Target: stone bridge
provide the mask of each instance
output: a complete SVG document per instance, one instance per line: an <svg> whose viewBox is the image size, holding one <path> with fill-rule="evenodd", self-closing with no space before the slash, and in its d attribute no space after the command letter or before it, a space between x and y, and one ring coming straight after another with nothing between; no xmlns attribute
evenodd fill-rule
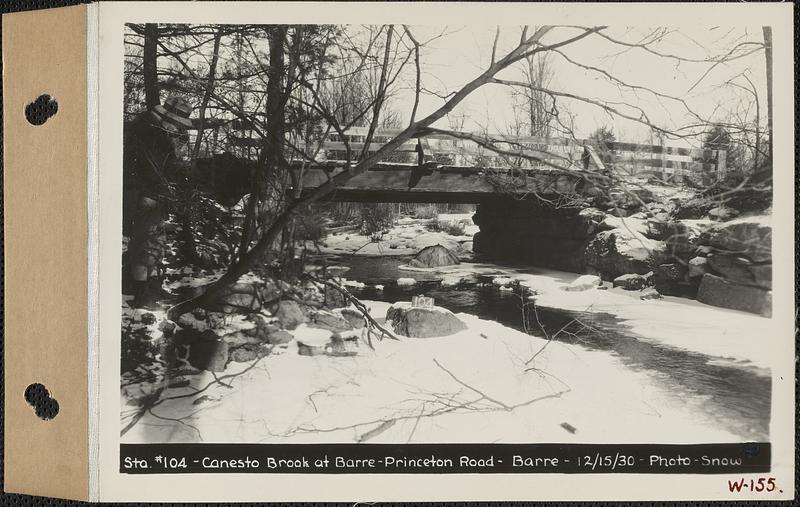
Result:
<svg viewBox="0 0 800 507"><path fill-rule="evenodd" d="M332 201L477 203L538 196L547 200L594 195L611 180L605 175L612 173L617 177L656 177L666 182L679 182L687 178L707 183L725 174L725 151L696 149L588 140L511 136L478 137L474 134L454 133L471 139L438 134L410 140L399 146L380 163L347 181L325 198ZM367 144L367 128L354 127L343 134L329 134L315 144L287 138L287 145L307 155L290 159L291 187L300 185L304 194L325 184L329 178L348 170L357 160L382 148L401 129L378 129ZM250 169L264 141L228 132L226 144L228 152L198 161L199 177L208 181L210 187L230 193L228 201L248 191ZM487 149L486 143L490 144L496 151Z"/></svg>
<svg viewBox="0 0 800 507"><path fill-rule="evenodd" d="M431 203L478 203L512 198L523 199L528 196L538 196L552 198L590 193L595 186L580 173L571 174L552 170L488 168L449 166L427 163L422 166L398 163L382 163L348 180L325 198L330 201L345 202L408 202ZM312 167L303 170L302 189L306 193L324 184L329 178L346 170L341 167Z"/></svg>

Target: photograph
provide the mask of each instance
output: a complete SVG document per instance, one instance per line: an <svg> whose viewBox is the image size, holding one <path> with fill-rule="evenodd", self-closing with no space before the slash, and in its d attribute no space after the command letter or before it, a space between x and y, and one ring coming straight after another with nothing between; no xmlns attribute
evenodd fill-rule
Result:
<svg viewBox="0 0 800 507"><path fill-rule="evenodd" d="M423 24L275 24L176 23L174 15L154 23L125 19L122 87L121 166L100 169L122 173L119 336L120 404L120 444L236 443L257 444L695 444L772 442L773 374L787 342L772 328L773 107L772 26L692 23L655 26L651 23L606 25L499 25L431 17Z"/></svg>

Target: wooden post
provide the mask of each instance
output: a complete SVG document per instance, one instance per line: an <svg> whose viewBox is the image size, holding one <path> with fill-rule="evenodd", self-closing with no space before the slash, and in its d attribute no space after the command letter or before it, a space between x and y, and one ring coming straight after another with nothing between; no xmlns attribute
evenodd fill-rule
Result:
<svg viewBox="0 0 800 507"><path fill-rule="evenodd" d="M726 156L727 154L726 150L717 150L716 176L716 181L720 181L725 178L726 172Z"/></svg>

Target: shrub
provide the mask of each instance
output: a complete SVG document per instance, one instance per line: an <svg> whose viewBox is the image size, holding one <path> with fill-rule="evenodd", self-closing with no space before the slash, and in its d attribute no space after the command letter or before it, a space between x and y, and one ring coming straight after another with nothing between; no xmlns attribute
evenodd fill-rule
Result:
<svg viewBox="0 0 800 507"><path fill-rule="evenodd" d="M295 217L295 239L300 240L318 242L325 238L327 234L327 230L324 224L321 213L309 209L309 212Z"/></svg>
<svg viewBox="0 0 800 507"><path fill-rule="evenodd" d="M462 236L465 232L465 225L460 222L452 222L435 219L431 219L426 224L426 229L432 232L443 232L450 235L457 236Z"/></svg>
<svg viewBox="0 0 800 507"><path fill-rule="evenodd" d="M121 353L121 373L134 372L139 366L149 366L156 362L156 357L159 352L159 345L147 334L148 330L144 327L128 328L123 327L121 341L122 348Z"/></svg>
<svg viewBox="0 0 800 507"><path fill-rule="evenodd" d="M365 235L369 235L389 229L394 223L395 218L394 209L394 205L390 203L375 203L373 204L365 204L361 209L361 213L360 232Z"/></svg>
<svg viewBox="0 0 800 507"><path fill-rule="evenodd" d="M420 219L436 219L438 216L438 207L434 204L429 204L423 206L417 207L414 211L414 217Z"/></svg>

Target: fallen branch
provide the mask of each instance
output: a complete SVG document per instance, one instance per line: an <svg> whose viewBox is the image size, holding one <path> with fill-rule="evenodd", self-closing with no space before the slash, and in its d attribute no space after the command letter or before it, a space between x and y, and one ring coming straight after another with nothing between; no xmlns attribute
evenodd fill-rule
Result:
<svg viewBox="0 0 800 507"><path fill-rule="evenodd" d="M380 336L384 336L394 340L401 341L398 337L377 322L370 314L367 308L359 299L354 296L345 288L329 279L321 280L311 275L306 275L311 279L317 283L321 283L336 290L342 294L348 302L350 302L365 319L370 327L377 329L382 333Z"/></svg>
<svg viewBox="0 0 800 507"><path fill-rule="evenodd" d="M479 390L473 387L459 379L450 371L442 365L433 357L433 362L440 368L444 371L454 380L461 385L474 392L480 395L484 399L493 403L499 406L508 411L512 410L512 407L498 400L493 398Z"/></svg>

